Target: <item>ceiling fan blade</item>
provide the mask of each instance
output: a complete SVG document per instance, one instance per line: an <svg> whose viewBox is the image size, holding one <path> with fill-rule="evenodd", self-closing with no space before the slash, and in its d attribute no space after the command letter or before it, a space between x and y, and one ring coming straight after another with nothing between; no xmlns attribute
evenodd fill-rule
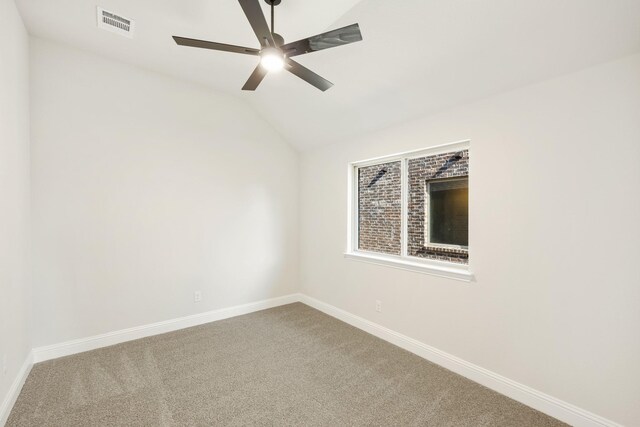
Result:
<svg viewBox="0 0 640 427"><path fill-rule="evenodd" d="M241 90L254 91L262 81L266 75L268 71L259 63Z"/></svg>
<svg viewBox="0 0 640 427"><path fill-rule="evenodd" d="M358 23L348 26L304 39L286 44L280 47L288 57L291 57L303 54L340 46L363 40Z"/></svg>
<svg viewBox="0 0 640 427"><path fill-rule="evenodd" d="M238 0L262 47L270 46L275 47L275 43L273 37L259 3L259 0Z"/></svg>
<svg viewBox="0 0 640 427"><path fill-rule="evenodd" d="M222 51L245 54L252 55L259 55L259 50L257 49L239 46L194 39L186 38L177 36L173 36L174 41L179 45Z"/></svg>
<svg viewBox="0 0 640 427"><path fill-rule="evenodd" d="M286 60L286 66L287 70L302 79L324 92L333 86L333 83L330 82L317 74L298 63L288 58Z"/></svg>

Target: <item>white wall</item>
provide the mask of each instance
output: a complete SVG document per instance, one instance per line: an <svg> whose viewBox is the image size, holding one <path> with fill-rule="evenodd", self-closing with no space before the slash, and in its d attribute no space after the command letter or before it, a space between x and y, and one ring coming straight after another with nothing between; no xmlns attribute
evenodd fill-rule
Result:
<svg viewBox="0 0 640 427"><path fill-rule="evenodd" d="M29 73L28 36L12 0L0 0L0 405L3 401L31 349L29 322L29 297L30 293L29 256ZM6 373L3 368L3 360L6 360Z"/></svg>
<svg viewBox="0 0 640 427"><path fill-rule="evenodd" d="M638 268L640 225L640 54L434 116L342 143L306 152L301 156L301 280L304 293L604 417L628 425L640 425L640 272ZM478 281L466 283L344 259L347 221L347 162L354 161L466 139L471 139L470 235L471 265ZM375 313L374 300L382 300L383 313Z"/></svg>
<svg viewBox="0 0 640 427"><path fill-rule="evenodd" d="M32 39L31 60L32 180L34 276L35 347L287 294L297 290L298 269L297 246L297 154L259 117L238 100L204 88L39 39ZM203 302L194 303L194 290L202 290Z"/></svg>

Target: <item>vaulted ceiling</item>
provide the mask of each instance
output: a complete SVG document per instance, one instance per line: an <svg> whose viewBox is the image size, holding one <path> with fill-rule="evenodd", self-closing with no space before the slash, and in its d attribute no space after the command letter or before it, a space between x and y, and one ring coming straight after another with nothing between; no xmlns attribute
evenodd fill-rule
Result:
<svg viewBox="0 0 640 427"><path fill-rule="evenodd" d="M236 0L98 0L16 0L28 29L34 35L55 40L109 57L199 83L243 98L295 146L301 149L334 142L458 105L640 51L640 1L636 0L330 0L283 0L276 10L276 30L289 42L358 21L365 41L298 57L298 61L334 83L335 87L323 93L287 72L269 75L255 93L239 91L256 65L257 57L176 46L170 36L177 35L258 48L258 43ZM96 5L135 20L137 33L132 40L96 28ZM266 14L269 7L260 0Z"/></svg>

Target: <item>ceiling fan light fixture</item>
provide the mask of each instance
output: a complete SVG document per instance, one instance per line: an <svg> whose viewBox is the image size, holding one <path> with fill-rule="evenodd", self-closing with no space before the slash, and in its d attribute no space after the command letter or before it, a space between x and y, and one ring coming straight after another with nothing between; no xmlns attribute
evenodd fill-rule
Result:
<svg viewBox="0 0 640 427"><path fill-rule="evenodd" d="M264 49L260 52L261 60L261 65L267 70L272 72L281 71L284 67L284 55L282 51L276 48L269 47Z"/></svg>

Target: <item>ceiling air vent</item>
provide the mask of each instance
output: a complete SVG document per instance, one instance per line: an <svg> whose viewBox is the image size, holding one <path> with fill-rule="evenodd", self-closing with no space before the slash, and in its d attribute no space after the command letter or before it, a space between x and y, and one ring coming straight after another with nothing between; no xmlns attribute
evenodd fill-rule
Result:
<svg viewBox="0 0 640 427"><path fill-rule="evenodd" d="M98 27L127 37L132 38L135 25L134 21L103 9L97 6L97 15Z"/></svg>

